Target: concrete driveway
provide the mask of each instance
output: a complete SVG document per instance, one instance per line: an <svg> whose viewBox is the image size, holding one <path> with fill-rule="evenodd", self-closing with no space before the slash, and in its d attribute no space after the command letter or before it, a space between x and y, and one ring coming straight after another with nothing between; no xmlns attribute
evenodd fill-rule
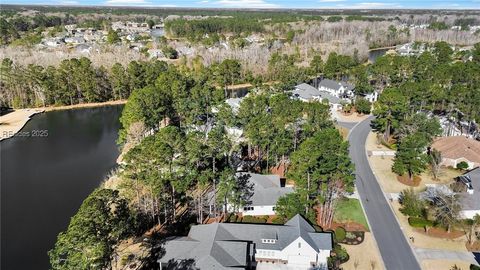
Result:
<svg viewBox="0 0 480 270"><path fill-rule="evenodd" d="M473 253L468 252L454 251L431 249L415 248L415 250L419 259L433 259L433 260L437 259L441 260L442 259L452 260L465 261L472 264L478 264Z"/></svg>

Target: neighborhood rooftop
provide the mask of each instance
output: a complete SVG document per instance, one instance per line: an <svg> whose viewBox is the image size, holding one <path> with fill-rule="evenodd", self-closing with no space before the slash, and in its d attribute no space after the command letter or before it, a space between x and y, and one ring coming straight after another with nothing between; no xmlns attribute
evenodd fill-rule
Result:
<svg viewBox="0 0 480 270"><path fill-rule="evenodd" d="M289 187L281 187L280 177L277 175L265 175L250 173L247 174L243 173L239 173L238 176L243 175L249 175L248 183L253 184L253 194L250 198L250 205L253 206L276 205L278 199L282 196L288 193L293 192L293 188Z"/></svg>
<svg viewBox="0 0 480 270"><path fill-rule="evenodd" d="M432 144L432 148L434 148L441 152L443 157L454 159L464 158L472 162L480 163L480 142L473 139L469 139L463 136L453 136L449 137L443 137L438 139Z"/></svg>
<svg viewBox="0 0 480 270"><path fill-rule="evenodd" d="M214 223L210 224L193 226L187 237L175 237L167 241L164 248L165 253L158 261L163 264L178 262L192 261L195 266L199 269L235 269L247 267L255 249L282 250L300 237L317 251L322 250L332 250L332 237L330 233L318 233L301 215L296 215L284 225L256 224L234 223ZM274 239L275 243L264 243L263 239Z"/></svg>
<svg viewBox="0 0 480 270"><path fill-rule="evenodd" d="M464 183L469 181L468 185L469 184L473 192L471 193L466 192L461 194L462 202L462 210L480 210L480 167L478 167L457 178Z"/></svg>

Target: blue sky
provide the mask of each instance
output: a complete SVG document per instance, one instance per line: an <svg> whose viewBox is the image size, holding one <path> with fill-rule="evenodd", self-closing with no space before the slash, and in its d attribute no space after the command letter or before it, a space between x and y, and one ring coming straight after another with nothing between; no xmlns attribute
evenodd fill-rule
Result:
<svg viewBox="0 0 480 270"><path fill-rule="evenodd" d="M395 0L391 1L375 0L172 0L75 0L3 0L2 3L7 4L70 5L93 5L116 6L175 7L219 8L307 8L330 9L393 9L397 8L416 9L480 9L480 0L460 0L454 1L432 0Z"/></svg>

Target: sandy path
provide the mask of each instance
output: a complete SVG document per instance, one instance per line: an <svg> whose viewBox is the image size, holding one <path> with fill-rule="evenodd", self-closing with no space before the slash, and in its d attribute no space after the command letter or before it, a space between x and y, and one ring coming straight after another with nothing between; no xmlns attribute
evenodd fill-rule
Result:
<svg viewBox="0 0 480 270"><path fill-rule="evenodd" d="M0 141L14 136L17 132L21 130L26 123L30 120L33 115L40 113L44 111L44 109L19 109L7 114L0 117Z"/></svg>
<svg viewBox="0 0 480 270"><path fill-rule="evenodd" d="M128 101L126 100L117 100L113 101L102 102L92 103L85 103L72 105L58 106L45 107L39 108L49 112L47 111L66 110L72 109L87 108L96 107L114 105L119 105L124 104Z"/></svg>

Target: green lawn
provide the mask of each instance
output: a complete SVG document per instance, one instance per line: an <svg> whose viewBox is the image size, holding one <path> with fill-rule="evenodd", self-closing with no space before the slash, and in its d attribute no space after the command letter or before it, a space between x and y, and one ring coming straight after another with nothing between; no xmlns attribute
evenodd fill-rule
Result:
<svg viewBox="0 0 480 270"><path fill-rule="evenodd" d="M369 229L369 227L365 216L359 200L355 199L347 198L340 200L337 204L334 215L334 221L339 223L346 222L350 221L359 223L365 226L365 228Z"/></svg>

